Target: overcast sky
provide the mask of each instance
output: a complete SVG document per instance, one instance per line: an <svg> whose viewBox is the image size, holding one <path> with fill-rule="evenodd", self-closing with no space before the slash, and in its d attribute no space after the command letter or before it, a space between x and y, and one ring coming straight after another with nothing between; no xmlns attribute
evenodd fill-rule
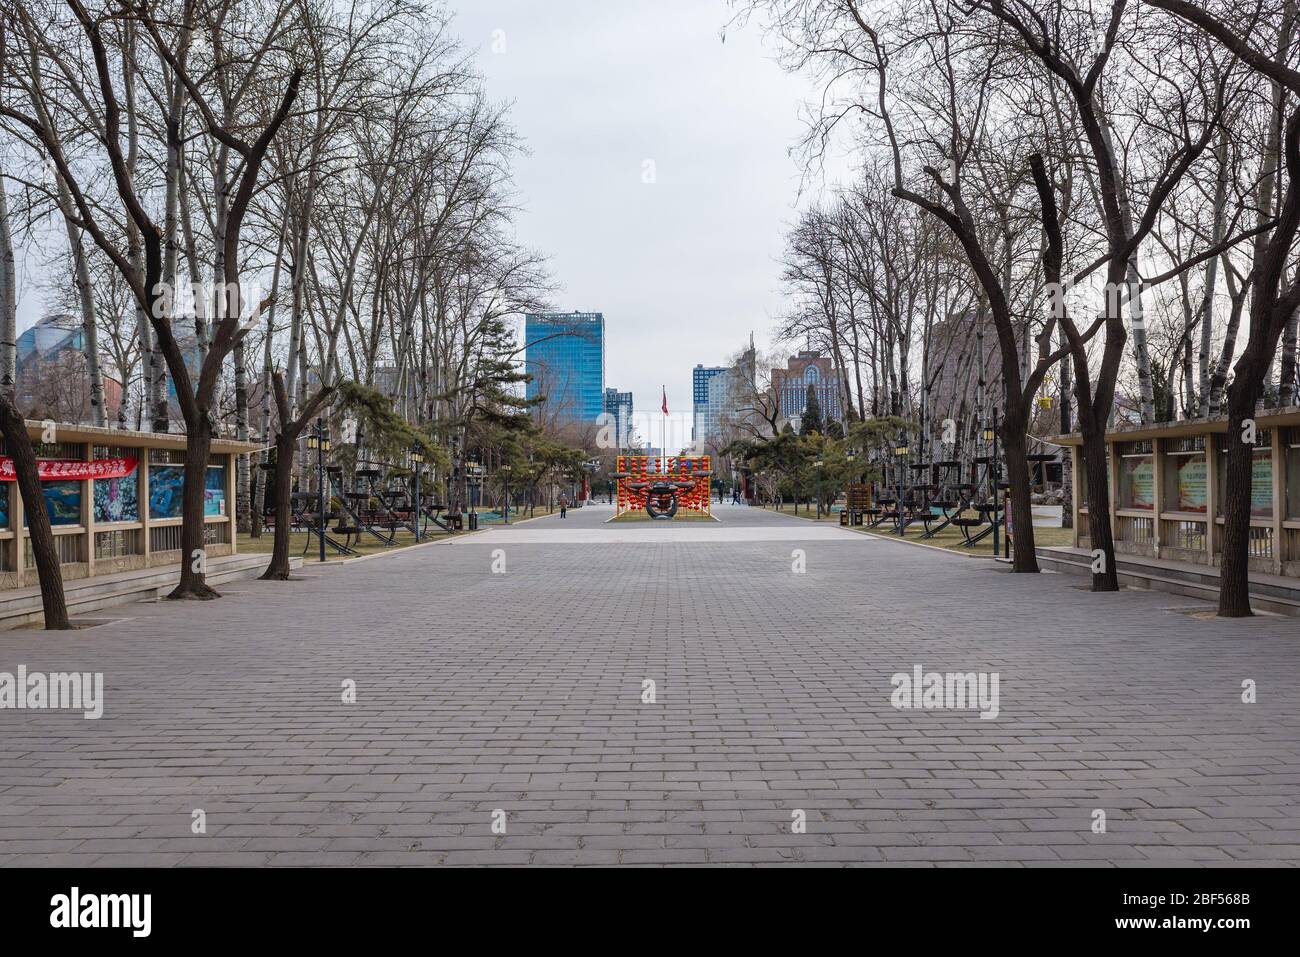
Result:
<svg viewBox="0 0 1300 957"><path fill-rule="evenodd" d="M634 391L637 412L656 409L665 383L672 412L690 412L691 370L695 364L722 365L754 333L763 344L781 307L778 284L783 225L792 218L800 184L799 167L788 151L802 131L800 106L814 92L809 80L785 74L775 61L775 49L755 24L719 37L731 11L723 0L452 0L460 8L453 28L477 56L492 97L514 102L513 120L532 152L514 167L523 205L518 232L523 242L550 256L554 277L562 286L555 303L563 310L600 311L606 318L606 385ZM646 161L653 162L654 183L642 182ZM505 41L502 52L494 52L494 37Z"/></svg>
<svg viewBox="0 0 1300 957"><path fill-rule="evenodd" d="M559 310L603 311L606 319L606 385L633 391L638 413L657 409L663 384L673 413L691 411L691 370L696 363L723 365L754 332L762 348L781 309L778 276L784 224L792 219L800 185L799 166L788 151L802 133L801 106L815 91L808 79L785 74L775 61L775 49L756 24L719 36L731 13L725 0L449 0L457 11L453 29L475 56L493 99L513 102L512 119L531 152L514 164L523 211L518 219L519 239L550 258ZM46 256L34 252L22 258L20 330L48 311L38 282Z"/></svg>

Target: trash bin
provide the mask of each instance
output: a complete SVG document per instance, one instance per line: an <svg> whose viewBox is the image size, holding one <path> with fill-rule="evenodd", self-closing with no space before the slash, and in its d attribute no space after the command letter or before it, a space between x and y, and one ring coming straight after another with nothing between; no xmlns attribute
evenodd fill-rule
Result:
<svg viewBox="0 0 1300 957"><path fill-rule="evenodd" d="M849 513L846 509L839 512L839 524L845 526L849 526Z"/></svg>
<svg viewBox="0 0 1300 957"><path fill-rule="evenodd" d="M468 514L468 528L470 531L474 531L478 529L478 515L475 511Z"/></svg>
<svg viewBox="0 0 1300 957"><path fill-rule="evenodd" d="M452 531L459 531L463 530L463 522L462 515L458 514L450 514L445 517L450 525Z"/></svg>

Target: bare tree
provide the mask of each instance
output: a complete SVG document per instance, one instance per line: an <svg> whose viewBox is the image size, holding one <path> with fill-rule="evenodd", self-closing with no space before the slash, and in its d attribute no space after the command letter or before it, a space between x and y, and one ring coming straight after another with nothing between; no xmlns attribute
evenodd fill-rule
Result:
<svg viewBox="0 0 1300 957"><path fill-rule="evenodd" d="M218 594L205 583L204 563L191 560L204 552L204 489L211 441L215 432L214 401L223 362L249 328L242 325L243 303L239 250L242 223L252 202L268 146L293 106L302 74L292 69L277 104L248 141L248 125L219 115L209 104L208 94L188 72L186 62L200 9L195 0L184 2L179 25L159 23L148 9L124 7L107 16L126 19L148 33L156 49L183 84L202 121L204 134L239 156L237 167L216 187L228 200L220 247L222 289L218 297L220 312L213 339L194 380L171 324L172 290L164 271L164 231L155 222L122 148L122 106L110 63L110 49L103 28L105 18L93 16L78 0L67 0L91 54L93 69L80 72L74 64L75 53L56 47L21 5L16 9L35 59L60 77L71 78L82 105L95 105L102 118L103 137L96 137L111 170L115 188L129 226L143 245L143 269L137 261L130 244L124 249L100 220L107 214L82 185L83 181L63 147L63 138L50 122L6 104L0 107L0 115L30 130L47 152L75 201L75 224L86 232L120 271L152 327L176 387L187 434L184 474L181 579L169 598L215 598ZM275 70L264 56L278 33L274 28L247 52L256 79ZM220 20L230 16L236 0L203 10ZM182 136L180 128L168 126L169 142Z"/></svg>

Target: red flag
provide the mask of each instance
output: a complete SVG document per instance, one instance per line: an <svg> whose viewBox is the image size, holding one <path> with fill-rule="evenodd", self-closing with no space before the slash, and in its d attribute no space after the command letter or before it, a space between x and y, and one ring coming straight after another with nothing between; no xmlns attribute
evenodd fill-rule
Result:
<svg viewBox="0 0 1300 957"><path fill-rule="evenodd" d="M662 406L662 411L665 416L669 415L669 411L666 394L666 387L664 387Z"/></svg>

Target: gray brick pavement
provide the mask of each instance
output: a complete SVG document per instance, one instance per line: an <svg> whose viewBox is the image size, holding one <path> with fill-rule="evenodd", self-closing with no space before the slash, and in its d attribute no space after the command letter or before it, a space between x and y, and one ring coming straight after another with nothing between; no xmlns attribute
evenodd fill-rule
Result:
<svg viewBox="0 0 1300 957"><path fill-rule="evenodd" d="M1011 575L982 561L928 551L753 510L724 508L721 525L606 526L607 509L589 509L347 567L313 570L294 583L237 582L219 603L127 605L108 612L129 620L69 635L0 633L0 671L104 671L106 716L96 722L68 712L0 710L0 865L432 865L513 864L1234 865L1300 863L1300 630L1294 620L1204 621L1183 613L1195 603L1160 593L1087 594L1072 577ZM919 664L927 671L999 671L1001 716L988 722L972 711L894 710L889 676ZM1258 682L1258 704L1241 704L1242 679ZM806 551L807 574L791 574L791 549ZM206 811L207 834L191 834L191 811ZM1107 834L1091 833L1093 809L1106 810ZM493 549L505 550L507 573L490 574ZM792 810L807 812L807 833L791 833ZM657 682L657 704L640 702L645 678ZM356 681L357 703L341 703L341 682ZM507 834L491 832L493 810L507 812Z"/></svg>

